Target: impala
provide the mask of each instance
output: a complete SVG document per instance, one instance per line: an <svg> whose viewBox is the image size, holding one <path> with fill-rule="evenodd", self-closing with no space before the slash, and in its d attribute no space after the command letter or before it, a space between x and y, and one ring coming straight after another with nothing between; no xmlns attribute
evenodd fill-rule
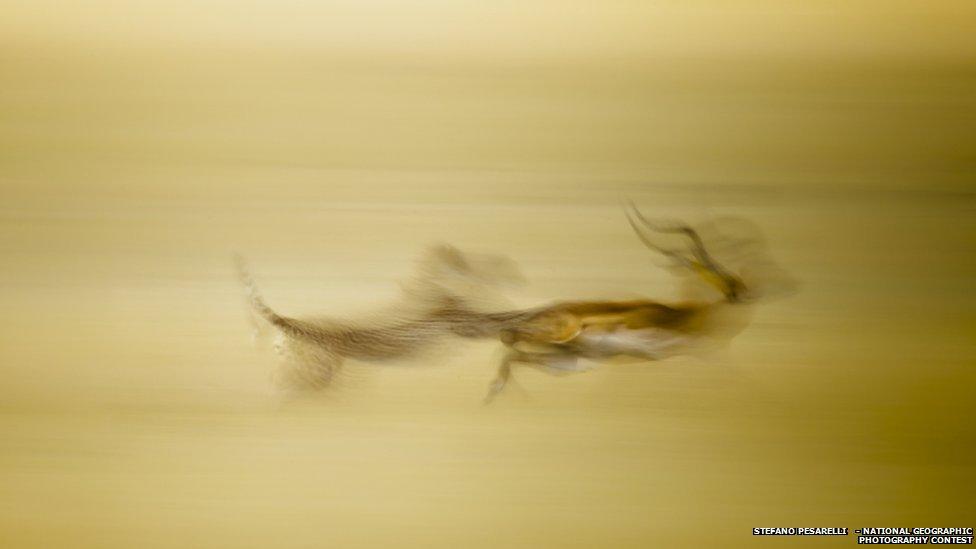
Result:
<svg viewBox="0 0 976 549"><path fill-rule="evenodd" d="M281 315L264 303L242 259L238 258L238 270L254 312L278 330L278 351L292 360L291 381L306 387L318 388L329 385L346 358L372 362L411 357L452 335L463 338L497 338L508 348L485 400L489 402L505 388L517 364L533 367L554 375L588 370L596 363L621 356L647 360L658 360L687 352L725 326L729 308L753 301L759 294L711 256L697 230L683 224L663 226L649 222L632 204L626 209L628 221L645 246L671 259L675 265L694 273L720 293L718 299L666 304L651 300L607 301L569 301L528 309L486 313L475 305L476 297L499 282L520 278L513 264L500 256L465 254L450 246L435 246L422 261L420 273L405 288L405 300L363 322L319 317L292 318ZM656 245L649 233L675 233L686 241L685 249L671 249Z"/></svg>
<svg viewBox="0 0 976 549"><path fill-rule="evenodd" d="M753 301L759 295L747 287L741 278L717 262L708 251L698 231L685 224L663 226L647 220L632 203L625 209L630 225L646 247L671 259L676 265L692 272L719 292L715 300L674 303L667 304L645 299L622 301L565 301L523 312L504 321L499 314L489 324L498 326L498 334L507 350L486 398L488 403L505 388L516 365L532 366L553 375L587 370L596 362L619 356L648 360L658 360L686 352L724 326L729 308ZM669 249L656 244L651 237L652 232L677 234L687 243L684 249Z"/></svg>

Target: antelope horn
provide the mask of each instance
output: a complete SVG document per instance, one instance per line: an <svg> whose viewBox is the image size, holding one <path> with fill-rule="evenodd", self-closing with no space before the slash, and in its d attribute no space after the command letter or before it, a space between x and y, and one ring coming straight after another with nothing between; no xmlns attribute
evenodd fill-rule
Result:
<svg viewBox="0 0 976 549"><path fill-rule="evenodd" d="M642 226L648 229L657 230L637 209L633 202L629 202L629 209L625 207L625 213L630 224L634 231L645 246L666 256L680 263L685 266L692 266L692 262L686 257L676 250L665 248L653 242L642 229Z"/></svg>
<svg viewBox="0 0 976 549"><path fill-rule="evenodd" d="M654 231L662 233L677 233L685 235L692 243L691 251L702 265L710 269L717 271L723 271L708 252L701 237L697 231L686 224L680 223L669 226L662 226L654 224L643 215L631 201L630 206L633 211L633 215L647 228ZM630 215L628 212L628 217L630 220Z"/></svg>

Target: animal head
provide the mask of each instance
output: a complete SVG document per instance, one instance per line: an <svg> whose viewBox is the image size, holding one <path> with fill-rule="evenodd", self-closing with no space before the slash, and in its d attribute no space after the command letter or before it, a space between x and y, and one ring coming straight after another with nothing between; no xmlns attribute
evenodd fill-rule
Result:
<svg viewBox="0 0 976 549"><path fill-rule="evenodd" d="M708 250L699 231L684 223L660 223L649 220L631 202L625 208L628 220L636 234L646 247L665 256L676 266L695 274L701 281L720 292L728 303L747 303L780 294L793 292L797 283L769 260L759 258L758 248L759 240L757 235L735 243L742 255L750 255L742 269L734 271L718 261ZM658 244L652 236L654 233L679 235L686 244L676 248L668 248ZM746 248L753 248L746 253Z"/></svg>

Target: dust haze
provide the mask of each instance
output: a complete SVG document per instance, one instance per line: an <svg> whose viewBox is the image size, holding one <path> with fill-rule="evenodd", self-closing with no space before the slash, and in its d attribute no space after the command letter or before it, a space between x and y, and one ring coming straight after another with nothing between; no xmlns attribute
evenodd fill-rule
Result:
<svg viewBox="0 0 976 549"><path fill-rule="evenodd" d="M970 3L614 2L593 5L553 2L223 2L91 2L79 7L15 1L0 23L0 363L0 536L7 547L679 547L760 545L751 528L766 526L971 526L974 440L974 279L976 268L973 131L976 96L974 13ZM501 354L497 341L455 339L421 356L380 365L351 361L343 385L318 395L286 396L274 384L275 351L253 332L231 254L245 254L270 305L286 315L356 316L394 302L425 248L438 243L512 259L525 281L483 297L514 308L585 299L684 299L687 287L635 238L619 206L628 197L650 216L697 222L745 218L796 288L756 305L744 330L728 346L700 356L615 364L563 378L520 370L516 388L481 406ZM844 546L852 538L789 538L790 546Z"/></svg>

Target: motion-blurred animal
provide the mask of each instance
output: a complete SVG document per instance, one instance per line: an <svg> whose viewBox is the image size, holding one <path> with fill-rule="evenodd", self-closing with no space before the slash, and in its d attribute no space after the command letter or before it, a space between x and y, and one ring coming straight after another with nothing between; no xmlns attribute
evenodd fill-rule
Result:
<svg viewBox="0 0 976 549"><path fill-rule="evenodd" d="M518 365L529 366L551 374L565 374L590 369L597 363L613 357L629 357L645 360L658 360L692 351L705 340L721 332L724 337L734 335L746 324L730 322L732 308L741 309L766 294L758 284L746 284L741 276L722 265L710 254L697 230L684 223L667 224L651 223L632 203L626 207L627 217L634 231L646 247L669 258L675 267L691 272L717 292L715 298L666 304L648 299L621 301L564 301L541 307L512 318L497 334L507 350L486 398L488 403L503 390L512 377L513 368ZM665 248L654 242L653 233L679 235L685 242L683 249Z"/></svg>

